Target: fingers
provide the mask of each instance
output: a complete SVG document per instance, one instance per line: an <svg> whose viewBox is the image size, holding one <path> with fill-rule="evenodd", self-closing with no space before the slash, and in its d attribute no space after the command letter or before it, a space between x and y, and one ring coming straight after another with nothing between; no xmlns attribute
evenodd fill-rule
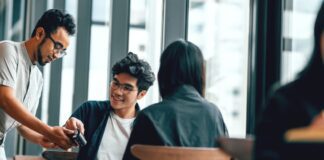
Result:
<svg viewBox="0 0 324 160"><path fill-rule="evenodd" d="M324 113L322 110L319 114L314 117L310 125L311 128L316 129L323 129L324 127Z"/></svg>
<svg viewBox="0 0 324 160"><path fill-rule="evenodd" d="M72 117L68 119L65 124L64 127L53 127L53 136L50 140L55 143L61 148L65 150L72 147L73 146L75 146L75 144L71 141L69 136L75 133L76 130L78 130L83 134L85 130L84 127L83 123L79 119Z"/></svg>
<svg viewBox="0 0 324 160"><path fill-rule="evenodd" d="M49 140L55 143L61 148L65 150L72 147L73 144L70 139L67 135L66 133L72 133L73 135L74 131L69 130L63 127L58 127L58 126L56 127L52 127L52 133L51 137L48 137Z"/></svg>
<svg viewBox="0 0 324 160"><path fill-rule="evenodd" d="M67 135L71 135L75 133L75 130L71 130L64 127L61 128L63 128L63 132Z"/></svg>
<svg viewBox="0 0 324 160"><path fill-rule="evenodd" d="M77 123L77 128L79 129L82 134L84 134L84 129L85 131L83 123L80 121Z"/></svg>
<svg viewBox="0 0 324 160"><path fill-rule="evenodd" d="M73 117L71 117L71 118L67 120L65 126L67 129L76 130L78 129L77 124L77 119Z"/></svg>
<svg viewBox="0 0 324 160"><path fill-rule="evenodd" d="M44 143L43 142L42 147L47 148L58 148L58 146L54 143L46 142L48 143Z"/></svg>
<svg viewBox="0 0 324 160"><path fill-rule="evenodd" d="M68 120L67 121L65 125L66 128L71 130L75 130L79 129L82 134L84 134L84 129L85 131L83 123L79 119L72 117Z"/></svg>
<svg viewBox="0 0 324 160"><path fill-rule="evenodd" d="M50 141L46 138L45 137L41 137L39 143L42 147L47 148L58 148L58 146L54 143Z"/></svg>

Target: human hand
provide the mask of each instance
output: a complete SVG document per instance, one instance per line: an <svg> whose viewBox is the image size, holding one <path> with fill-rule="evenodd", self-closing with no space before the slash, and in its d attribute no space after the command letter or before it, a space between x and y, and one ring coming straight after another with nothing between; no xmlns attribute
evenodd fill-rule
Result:
<svg viewBox="0 0 324 160"><path fill-rule="evenodd" d="M319 114L314 117L311 124L310 123L310 128L315 129L324 129L324 111L321 111Z"/></svg>
<svg viewBox="0 0 324 160"><path fill-rule="evenodd" d="M47 139L56 144L61 148L65 150L66 150L72 147L73 145L72 141L70 140L69 135L75 134L74 133L74 131L72 130L67 129L63 127L55 126L56 127L51 127L51 134L47 137L49 138Z"/></svg>
<svg viewBox="0 0 324 160"><path fill-rule="evenodd" d="M49 140L43 136L41 135L38 139L37 143L43 147L46 148L58 148L58 145L57 145Z"/></svg>
<svg viewBox="0 0 324 160"><path fill-rule="evenodd" d="M71 118L67 120L64 126L68 129L76 131L77 130L79 130L83 135L84 133L84 129L85 131L83 123L79 119L72 117Z"/></svg>

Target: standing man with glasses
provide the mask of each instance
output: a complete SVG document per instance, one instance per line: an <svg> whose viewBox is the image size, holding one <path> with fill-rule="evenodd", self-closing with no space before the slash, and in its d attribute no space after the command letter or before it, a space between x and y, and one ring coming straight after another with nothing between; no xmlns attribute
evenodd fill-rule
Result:
<svg viewBox="0 0 324 160"><path fill-rule="evenodd" d="M80 149L78 159L87 160L97 159L100 160L121 160L125 150L132 128L134 120L139 110L139 106L136 101L145 96L149 88L153 83L155 79L154 75L149 64L142 60L138 59L137 55L130 52L125 58L115 64L112 69L113 79L110 83L110 94L109 96L110 100L104 101L89 101L82 104L72 115L70 119L66 122L65 127L72 130L80 130L84 135L88 143Z"/></svg>
<svg viewBox="0 0 324 160"><path fill-rule="evenodd" d="M44 13L37 23L33 31L31 38L23 42L3 41L0 42L0 160L6 159L3 143L6 135L12 128L17 128L21 135L30 141L47 148L50 148L58 146L64 149L71 148L71 143L67 135L74 132L58 126L53 127L49 126L34 116L36 112L39 102L43 85L43 80L42 75L37 65L42 66L66 55L65 49L69 46L69 37L75 33L75 24L71 16L55 9L51 9Z"/></svg>

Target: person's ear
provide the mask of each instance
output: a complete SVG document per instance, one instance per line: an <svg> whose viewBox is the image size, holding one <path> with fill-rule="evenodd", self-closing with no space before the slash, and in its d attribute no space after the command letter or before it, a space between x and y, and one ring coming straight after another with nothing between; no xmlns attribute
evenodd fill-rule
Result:
<svg viewBox="0 0 324 160"><path fill-rule="evenodd" d="M137 96L137 100L140 100L141 99L146 95L147 91L145 90L141 91Z"/></svg>
<svg viewBox="0 0 324 160"><path fill-rule="evenodd" d="M36 33L35 36L37 40L42 40L44 38L46 33L45 32L45 31L43 27L39 27L36 29Z"/></svg>

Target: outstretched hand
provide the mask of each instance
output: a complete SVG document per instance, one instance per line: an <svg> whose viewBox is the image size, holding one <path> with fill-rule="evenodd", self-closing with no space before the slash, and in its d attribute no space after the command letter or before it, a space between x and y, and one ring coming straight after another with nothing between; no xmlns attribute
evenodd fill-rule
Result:
<svg viewBox="0 0 324 160"><path fill-rule="evenodd" d="M321 111L319 114L314 117L312 123L310 124L310 128L315 129L324 129L324 111Z"/></svg>
<svg viewBox="0 0 324 160"><path fill-rule="evenodd" d="M58 148L59 146L49 140L43 136L42 135L39 139L38 144L45 148Z"/></svg>
<svg viewBox="0 0 324 160"><path fill-rule="evenodd" d="M84 126L82 122L82 121L79 120L79 119L72 117L71 118L67 120L64 126L68 129L71 130L79 130L83 135L85 130L84 127Z"/></svg>
<svg viewBox="0 0 324 160"><path fill-rule="evenodd" d="M65 129L67 128L63 127L56 126L51 128L51 132L52 134L47 137L50 141L56 144L61 148L65 150L66 150L72 147L73 146L73 142L70 140L69 135L75 134L73 130Z"/></svg>

